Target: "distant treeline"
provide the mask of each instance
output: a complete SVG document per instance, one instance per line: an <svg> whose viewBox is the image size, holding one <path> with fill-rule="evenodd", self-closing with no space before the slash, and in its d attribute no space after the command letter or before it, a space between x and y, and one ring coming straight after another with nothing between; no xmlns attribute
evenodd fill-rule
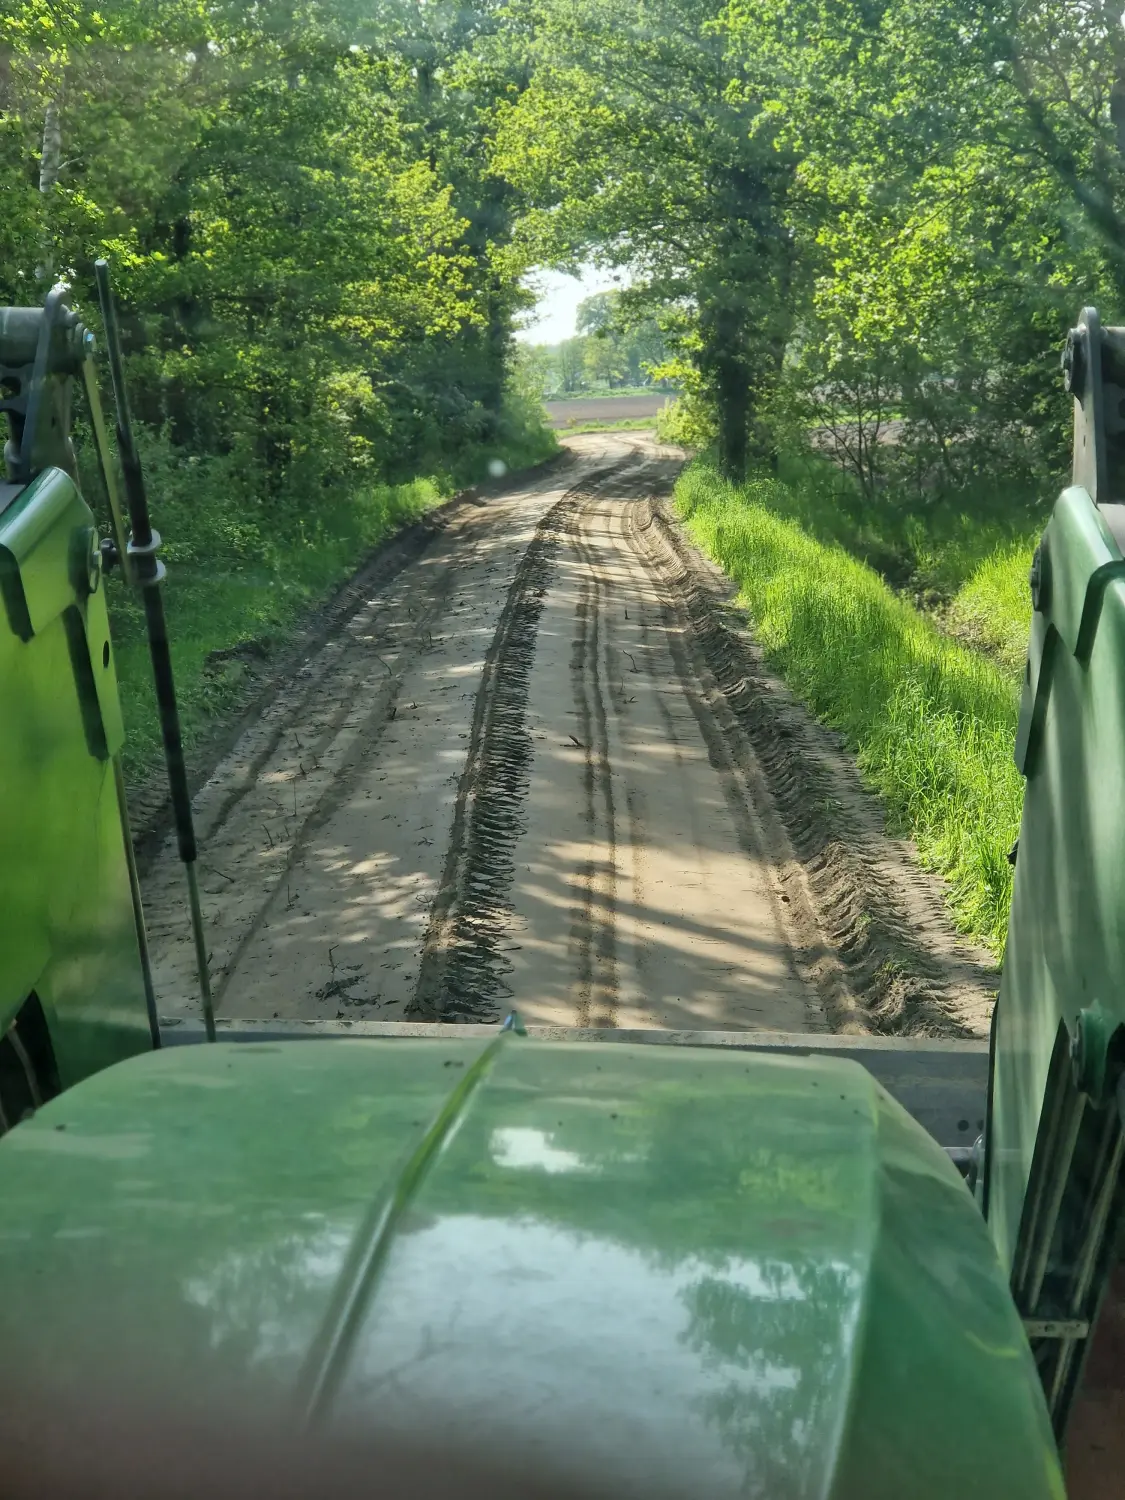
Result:
<svg viewBox="0 0 1125 1500"><path fill-rule="evenodd" d="M547 399L596 392L675 388L675 382L664 375L663 367L671 357L655 315L632 315L628 301L619 291L599 293L579 303L576 319L577 335L559 343L524 346L522 358L527 381Z"/></svg>

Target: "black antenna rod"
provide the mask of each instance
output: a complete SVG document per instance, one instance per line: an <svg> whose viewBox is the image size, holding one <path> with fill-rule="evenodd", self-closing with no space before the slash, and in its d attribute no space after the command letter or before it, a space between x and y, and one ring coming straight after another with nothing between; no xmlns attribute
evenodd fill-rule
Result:
<svg viewBox="0 0 1125 1500"><path fill-rule="evenodd" d="M105 333L111 381L117 416L116 433L131 533L126 551L134 579L142 595L179 854L187 875L192 929L207 1040L216 1040L206 943L196 870L197 849L168 636L161 588L166 569L156 556L161 540L151 523L143 474L133 435L124 375L117 318L107 261L103 257L95 262L95 273Z"/></svg>

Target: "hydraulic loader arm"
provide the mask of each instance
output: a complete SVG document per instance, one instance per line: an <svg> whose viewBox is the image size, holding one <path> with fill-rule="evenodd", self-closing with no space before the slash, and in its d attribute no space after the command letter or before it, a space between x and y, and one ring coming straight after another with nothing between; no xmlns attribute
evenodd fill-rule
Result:
<svg viewBox="0 0 1125 1500"><path fill-rule="evenodd" d="M1068 339L1063 363L1075 417L1073 483L1059 498L1036 554L1031 575L1033 615L1015 755L1026 784L1003 980L993 1025L990 1093L982 1204L1039 1366L1056 1432L1061 1438L1079 1381L1089 1336L1116 1259L1125 1190L1123 1116L1125 1101L1125 439L1125 329L1101 329L1096 311L1088 307Z"/></svg>

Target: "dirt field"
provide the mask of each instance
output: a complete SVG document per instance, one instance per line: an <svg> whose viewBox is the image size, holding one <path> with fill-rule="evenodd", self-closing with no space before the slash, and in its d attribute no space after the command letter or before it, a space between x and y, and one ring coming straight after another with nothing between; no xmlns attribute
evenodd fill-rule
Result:
<svg viewBox="0 0 1125 1500"><path fill-rule="evenodd" d="M203 887L217 1014L234 1017L497 1020L515 1006L527 1022L612 1027L900 1030L969 1035L982 1029L992 980L985 961L951 937L936 886L916 868L906 847L886 839L847 759L762 670L727 611L722 582L685 544L662 507L681 457L631 433L569 438L571 461L500 497L451 504L430 533L390 543L362 573L350 613L314 648L196 797ZM195 1014L197 1000L181 873L170 841L147 870L145 892L160 1011L168 1016ZM850 821L846 850L808 790L811 778Z"/></svg>
<svg viewBox="0 0 1125 1500"><path fill-rule="evenodd" d="M640 422L650 420L675 397L666 391L636 396L611 396L552 401L545 403L549 427L562 430L571 425L588 422L614 422L636 419Z"/></svg>

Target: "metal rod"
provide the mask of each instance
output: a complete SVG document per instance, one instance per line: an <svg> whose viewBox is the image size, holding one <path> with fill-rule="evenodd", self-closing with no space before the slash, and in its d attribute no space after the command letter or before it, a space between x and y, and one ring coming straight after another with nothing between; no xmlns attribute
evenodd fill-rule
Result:
<svg viewBox="0 0 1125 1500"><path fill-rule="evenodd" d="M124 579L129 584L134 583L132 563L128 553L127 537L114 469L109 449L108 436L92 357L87 357L82 366L83 378L99 462L107 495L116 545Z"/></svg>
<svg viewBox="0 0 1125 1500"><path fill-rule="evenodd" d="M195 861L185 864L189 893L189 898L198 975L202 1000L204 1022L207 1040L212 1043L217 1039L209 974L208 960Z"/></svg>
<svg viewBox="0 0 1125 1500"><path fill-rule="evenodd" d="M1125 1137L1122 1133L1116 1114L1112 1111L1106 1134L1112 1132L1112 1141L1100 1174L1095 1179L1099 1184L1082 1248L1075 1269L1075 1280L1071 1298L1071 1312L1077 1316L1084 1303L1092 1281L1097 1257L1103 1243L1107 1221L1125 1153Z"/></svg>
<svg viewBox="0 0 1125 1500"><path fill-rule="evenodd" d="M94 265L103 321L111 380L117 415L116 432L131 533L126 552L133 565L134 578L141 591L178 849L187 876L192 927L204 1018L209 1041L215 1040L213 1009L207 961L207 947L195 870L197 848L170 649L161 588L164 570L156 555L161 540L151 524L142 469L133 436L115 306L107 262L100 258Z"/></svg>
<svg viewBox="0 0 1125 1500"><path fill-rule="evenodd" d="M1027 1195L1023 1215L1024 1221L1012 1274L1012 1287L1022 1311L1029 1314L1033 1309L1023 1296L1031 1256L1036 1243L1044 1195L1054 1164L1058 1135L1068 1094L1067 1084L1060 1080L1069 1063L1062 1040L1058 1038L1048 1075L1040 1129L1040 1141L1034 1154L1026 1190Z"/></svg>
<svg viewBox="0 0 1125 1500"><path fill-rule="evenodd" d="M134 915L136 937L141 966L146 1006L153 1049L158 1050L161 1045L159 1023L139 878L128 813L124 775L120 756L114 756L113 763L123 841Z"/></svg>
<svg viewBox="0 0 1125 1500"><path fill-rule="evenodd" d="M1125 1138L1115 1108L1107 1111L1107 1121L1098 1163L1099 1170L1093 1175L1098 1187L1075 1268L1069 1309L1073 1317L1081 1315L1092 1282L1098 1258L1103 1246L1107 1224L1125 1153ZM1073 1338L1066 1338L1060 1349L1048 1405L1053 1413L1067 1381L1075 1350Z"/></svg>
<svg viewBox="0 0 1125 1500"><path fill-rule="evenodd" d="M33 1108L42 1107L43 1101L33 1065L19 1035L17 1022L13 1021L7 1036L20 1063L32 1101Z"/></svg>

